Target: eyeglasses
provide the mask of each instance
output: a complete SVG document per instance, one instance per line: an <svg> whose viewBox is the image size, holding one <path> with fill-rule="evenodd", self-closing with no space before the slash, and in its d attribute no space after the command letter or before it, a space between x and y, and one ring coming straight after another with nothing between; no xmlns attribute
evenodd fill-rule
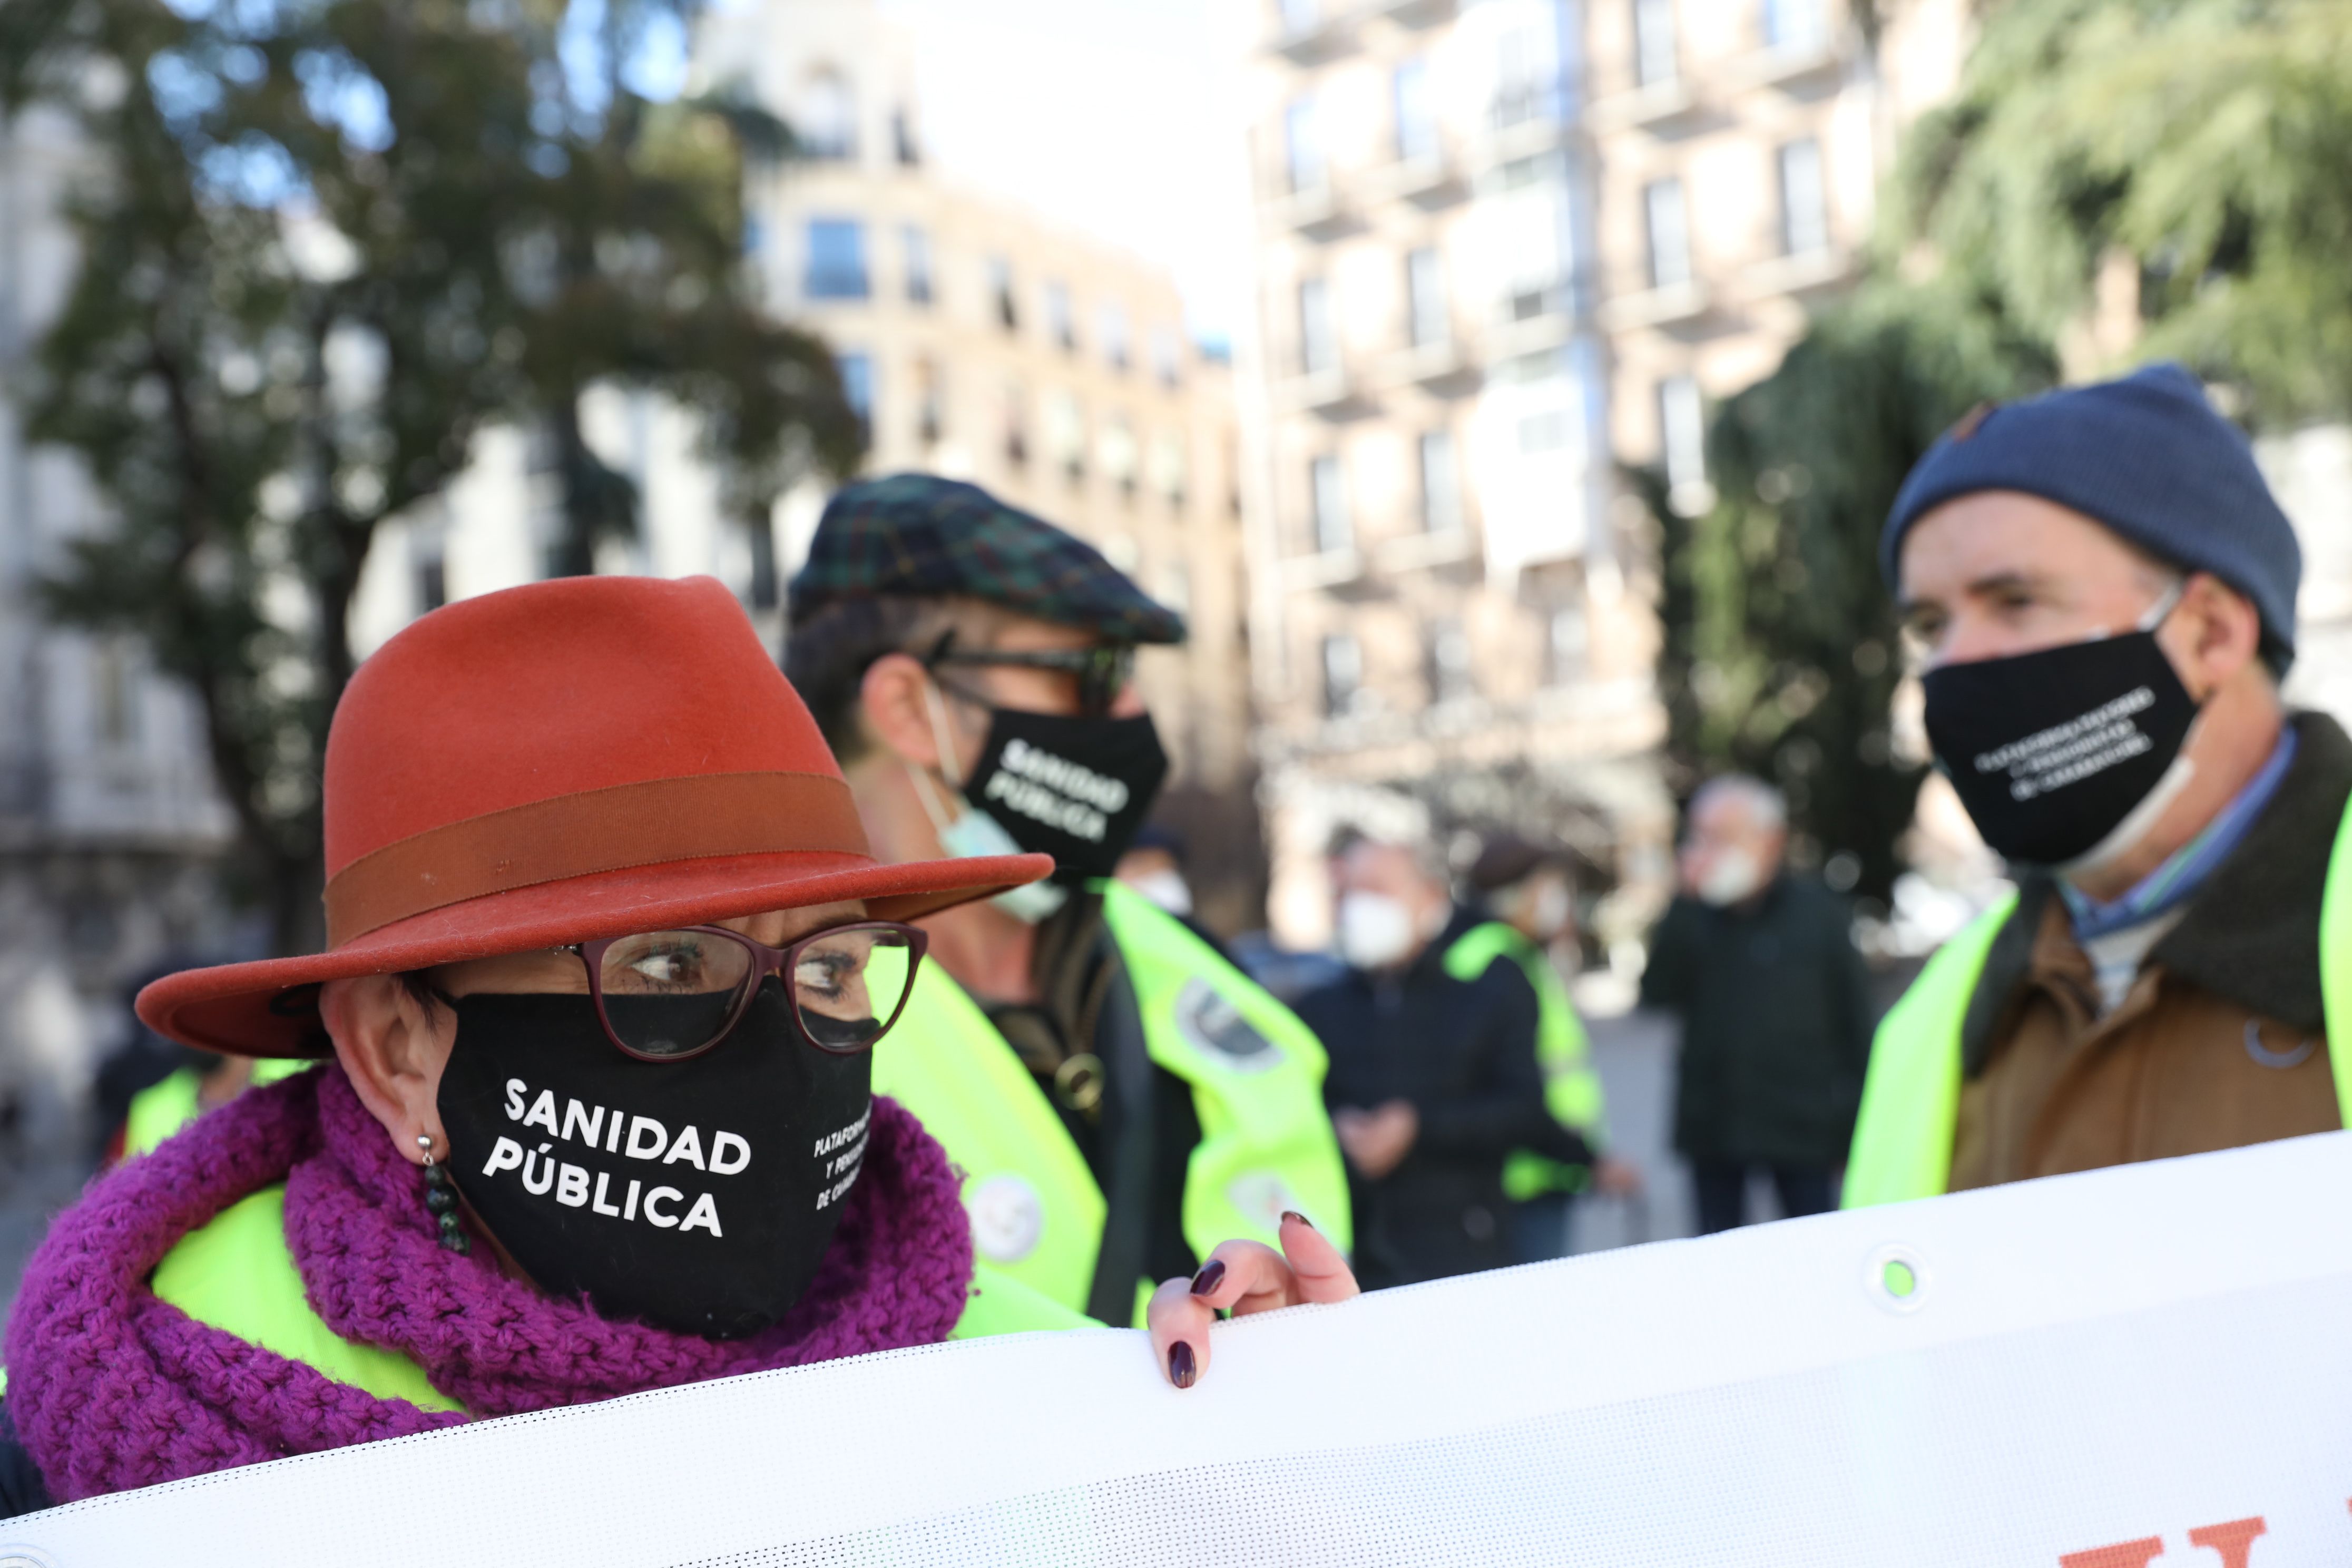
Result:
<svg viewBox="0 0 2352 1568"><path fill-rule="evenodd" d="M893 1026L905 1005L928 943L927 932L890 921L828 927L777 949L720 926L696 926L583 942L570 948L584 963L597 1014L614 1045L632 1058L653 1062L677 1062L707 1052L731 1034L767 976L778 975L791 1001L794 1028L804 1042L829 1054L852 1055L869 1049Z"/></svg>
<svg viewBox="0 0 2352 1568"><path fill-rule="evenodd" d="M1085 648L1029 650L960 649L953 646L956 634L952 630L944 635L923 661L927 668L949 665L1036 668L1071 675L1076 679L1080 716L1104 717L1133 680L1137 653L1132 646L1101 646Z"/></svg>

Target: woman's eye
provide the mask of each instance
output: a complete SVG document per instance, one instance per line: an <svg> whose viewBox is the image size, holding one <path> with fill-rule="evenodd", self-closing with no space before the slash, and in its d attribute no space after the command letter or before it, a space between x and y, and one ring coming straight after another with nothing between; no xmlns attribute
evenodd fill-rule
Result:
<svg viewBox="0 0 2352 1568"><path fill-rule="evenodd" d="M821 992L832 992L839 989L855 966L847 957L836 954L816 955L803 955L795 967L795 984L800 987Z"/></svg>
<svg viewBox="0 0 2352 1568"><path fill-rule="evenodd" d="M656 984L678 984L688 982L697 970L698 955L688 950L673 949L644 954L631 964L632 971L646 983Z"/></svg>

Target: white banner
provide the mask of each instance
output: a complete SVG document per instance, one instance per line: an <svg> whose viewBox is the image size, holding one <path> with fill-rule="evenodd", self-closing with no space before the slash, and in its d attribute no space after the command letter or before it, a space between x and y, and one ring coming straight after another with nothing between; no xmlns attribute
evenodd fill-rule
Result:
<svg viewBox="0 0 2352 1568"><path fill-rule="evenodd" d="M685 1568L943 1564L1701 1564L1735 1568L2294 1568L2352 1560L2352 1135L2334 1134L1517 1269L1222 1325L1204 1383L1181 1394L1161 1381L1137 1333L1019 1336L762 1374L275 1463L0 1521L0 1565L540 1565Z"/></svg>

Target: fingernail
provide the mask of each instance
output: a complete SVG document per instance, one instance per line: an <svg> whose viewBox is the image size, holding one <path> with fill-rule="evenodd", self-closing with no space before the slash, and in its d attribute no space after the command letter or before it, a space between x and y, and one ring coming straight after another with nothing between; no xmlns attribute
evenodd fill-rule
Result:
<svg viewBox="0 0 2352 1568"><path fill-rule="evenodd" d="M1192 1279L1190 1289L1193 1296L1205 1296L1213 1292L1226 1275L1226 1267L1223 1260L1213 1258L1200 1268Z"/></svg>
<svg viewBox="0 0 2352 1568"><path fill-rule="evenodd" d="M1292 1210L1285 1210L1280 1216L1282 1221L1296 1221L1307 1226L1311 1230L1316 1228L1311 1221L1302 1214Z"/></svg>
<svg viewBox="0 0 2352 1568"><path fill-rule="evenodd" d="M1196 1380L1197 1373L1194 1354L1189 1343L1180 1340L1171 1345L1169 1354L1169 1369L1171 1381L1180 1390L1191 1387Z"/></svg>

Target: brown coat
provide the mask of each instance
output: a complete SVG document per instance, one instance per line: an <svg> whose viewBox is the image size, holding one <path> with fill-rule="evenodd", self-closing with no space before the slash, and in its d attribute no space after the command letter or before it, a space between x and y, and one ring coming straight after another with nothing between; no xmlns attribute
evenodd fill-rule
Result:
<svg viewBox="0 0 2352 1568"><path fill-rule="evenodd" d="M1950 1185L1953 1190L2336 1130L2342 1125L2325 1034L2316 935L2327 863L2352 791L2352 742L2332 719L2308 712L2295 717L2299 747L2278 792L2242 843L2192 897L2177 924L2152 950L2120 1005L2101 1017L2091 963L2074 940L2063 901L2046 879L2022 885L2018 910L1997 937L1963 1027L1964 1072Z"/></svg>

